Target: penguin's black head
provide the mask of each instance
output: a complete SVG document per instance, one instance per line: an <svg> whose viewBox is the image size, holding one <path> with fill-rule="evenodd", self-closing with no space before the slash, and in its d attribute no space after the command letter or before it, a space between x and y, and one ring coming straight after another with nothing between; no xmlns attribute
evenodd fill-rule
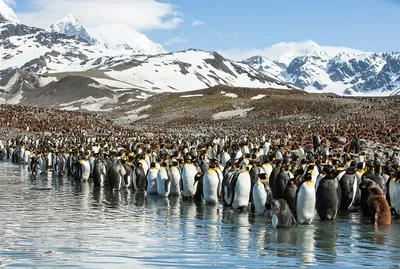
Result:
<svg viewBox="0 0 400 269"><path fill-rule="evenodd" d="M262 180L267 180L268 179L268 175L265 173L260 173L259 175L259 179Z"/></svg>

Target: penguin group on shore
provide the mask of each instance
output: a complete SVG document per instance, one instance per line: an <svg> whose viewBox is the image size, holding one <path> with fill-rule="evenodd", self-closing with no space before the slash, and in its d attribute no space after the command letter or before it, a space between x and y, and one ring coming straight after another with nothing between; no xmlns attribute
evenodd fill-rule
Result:
<svg viewBox="0 0 400 269"><path fill-rule="evenodd" d="M237 136L209 137L171 137L163 136L151 138L139 136L129 137L108 136L98 137L25 137L12 140L0 144L0 160L10 160L14 163L26 165L34 177L48 172L60 177L68 176L74 182L82 183L86 182L100 188L108 188L112 191L129 190L147 195L158 195L162 197L179 196L183 199L210 204L221 204L234 210L247 211L257 215L266 215L274 228L288 228L295 224L311 224L316 218L327 221L336 220L340 211L356 210L359 208L364 216L369 217L374 225L390 225L393 215L400 214L400 173L398 152L384 155L347 152L319 147L320 139L313 137L315 145L308 149L296 143L292 143L287 135L282 141L268 140L264 135L259 137Z"/></svg>

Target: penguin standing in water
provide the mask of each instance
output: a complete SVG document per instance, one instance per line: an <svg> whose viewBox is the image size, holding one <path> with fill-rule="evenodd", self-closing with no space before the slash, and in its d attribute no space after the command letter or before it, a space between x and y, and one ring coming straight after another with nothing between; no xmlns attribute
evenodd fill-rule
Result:
<svg viewBox="0 0 400 269"><path fill-rule="evenodd" d="M253 214L262 215L265 213L266 204L270 202L273 198L272 191L270 187L267 179L267 175L265 173L261 173L263 174L260 174L257 181L256 182L253 187L251 207L251 211Z"/></svg>
<svg viewBox="0 0 400 269"><path fill-rule="evenodd" d="M78 164L79 170L79 174L78 172L79 178L79 180L82 181L86 182L89 179L91 170L89 160L88 162L88 157L89 156L85 155L85 158L81 160L79 160L79 166Z"/></svg>
<svg viewBox="0 0 400 269"><path fill-rule="evenodd" d="M249 169L246 165L245 169L241 172L235 177L233 179L231 183L232 203L232 208L237 209L241 210L248 206L249 202L251 187L251 180L250 175L248 169Z"/></svg>
<svg viewBox="0 0 400 269"><path fill-rule="evenodd" d="M171 183L171 173L170 175L168 164L165 162L164 161L161 165L160 169L158 170L157 179L157 194L163 197L168 197L170 193Z"/></svg>
<svg viewBox="0 0 400 269"><path fill-rule="evenodd" d="M317 212L321 220L332 220L336 219L338 213L340 208L342 194L341 193L341 188L339 183L335 179L335 175L332 169L325 177L321 179L316 195L316 206Z"/></svg>
<svg viewBox="0 0 400 269"><path fill-rule="evenodd" d="M151 195L152 194L158 194L157 182L158 170L160 170L156 168L156 165L153 161L150 165L150 169L148 171L146 176L147 184L147 194ZM141 165L142 164L138 165L141 166Z"/></svg>
<svg viewBox="0 0 400 269"><path fill-rule="evenodd" d="M273 191L273 194L275 198L275 192L274 194L275 189L275 185L276 179L281 171L281 161L277 160L276 162L276 166L273 169L271 173L269 178L269 182L270 186Z"/></svg>
<svg viewBox="0 0 400 269"><path fill-rule="evenodd" d="M309 169L304 176L304 180L298 188L296 198L296 213L297 219L299 224L311 224L313 220L315 212L316 194L314 181L313 183L312 178L312 174L313 170Z"/></svg>
<svg viewBox="0 0 400 269"><path fill-rule="evenodd" d="M93 183L95 187L103 187L105 184L107 172L106 174L106 168L104 164L101 159L97 159L95 163L95 166L93 172Z"/></svg>
<svg viewBox="0 0 400 269"><path fill-rule="evenodd" d="M283 197L286 201L288 204L294 216L296 216L296 200L297 188L296 181L293 177L291 180L290 178L285 189L285 191Z"/></svg>
<svg viewBox="0 0 400 269"><path fill-rule="evenodd" d="M283 165L281 166L281 170L280 172L276 178L274 186L274 198L276 199L280 199L284 197L284 192L290 178L289 169L287 165Z"/></svg>
<svg viewBox="0 0 400 269"><path fill-rule="evenodd" d="M256 161L252 160L250 162L251 167L249 171L250 176L251 180L251 186L250 199L250 203L252 200L252 196L253 198L252 192L253 194L253 188L259 177L260 172L260 168L257 163Z"/></svg>
<svg viewBox="0 0 400 269"><path fill-rule="evenodd" d="M134 188L138 193L144 193L148 188L149 181L148 181L144 170L141 163L139 161L134 169L134 173L133 171L132 177ZM155 192L153 193L157 193L155 188ZM149 171L151 169L150 167Z"/></svg>
<svg viewBox="0 0 400 269"><path fill-rule="evenodd" d="M133 164L126 162L126 160L124 159L120 161L123 163L124 170L125 168L125 173L123 182L122 186L125 188L129 189L132 188L134 176L133 177L134 173Z"/></svg>
<svg viewBox="0 0 400 269"><path fill-rule="evenodd" d="M203 198L206 203L215 204L217 204L220 197L219 197L221 186L221 184L218 173L214 170L215 166L215 164L211 162L209 165L209 169L204 173L203 182Z"/></svg>
<svg viewBox="0 0 400 269"><path fill-rule="evenodd" d="M198 173L195 165L191 162L191 158L189 156L184 165L182 171L182 188L183 186L182 194L183 198L184 198L193 199L191 198L195 195L197 188L197 182L195 182L195 177L197 173Z"/></svg>
<svg viewBox="0 0 400 269"><path fill-rule="evenodd" d="M64 175L65 165L65 160L62 154L63 153L55 153L54 160L53 172L58 176L62 176Z"/></svg>
<svg viewBox="0 0 400 269"><path fill-rule="evenodd" d="M237 169L236 165L233 165L231 169L224 175L222 183L222 194L223 202L224 206L231 206L233 197L232 196L231 183L232 185L233 178L237 177L237 175L239 172L238 167Z"/></svg>
<svg viewBox="0 0 400 269"><path fill-rule="evenodd" d="M296 222L288 204L287 203L284 199L280 199L278 200L274 200L271 204L267 204L265 211L269 210L269 218L271 219L272 225L275 229L286 228L291 228L294 222L295 224Z"/></svg>
<svg viewBox="0 0 400 269"><path fill-rule="evenodd" d="M391 214L389 206L385 198L382 190L377 186L370 188L371 196L369 197L367 202L370 209L371 220L372 224L377 225L390 225L391 221Z"/></svg>
<svg viewBox="0 0 400 269"><path fill-rule="evenodd" d="M180 195L181 191L181 187L180 183L181 179L181 170L179 167L179 163L174 159L172 160L171 173L171 178L172 176L171 183L171 188L170 195L176 195L176 196Z"/></svg>
<svg viewBox="0 0 400 269"><path fill-rule="evenodd" d="M199 173L196 174L194 178L194 181L197 186L196 191L193 197L193 200L196 202L202 202L203 200L203 185L204 173L199 172Z"/></svg>
<svg viewBox="0 0 400 269"><path fill-rule="evenodd" d="M356 166L355 162L350 162L350 166L343 176L341 178L339 182L340 183L341 193L342 196L341 199L340 209L345 209L345 210L349 209L351 205L353 205L354 202L356 198L357 190L358 187L355 172L356 174Z"/></svg>
<svg viewBox="0 0 400 269"><path fill-rule="evenodd" d="M121 164L119 160L118 163L111 166L108 172L108 184L111 190L113 191L117 191L121 189L122 185L122 181L124 180L125 170L122 164Z"/></svg>
<svg viewBox="0 0 400 269"><path fill-rule="evenodd" d="M30 166L31 166L30 168L32 175L37 176L35 175L40 174L40 169L39 162L37 157L32 157L31 161L30 162Z"/></svg>
<svg viewBox="0 0 400 269"><path fill-rule="evenodd" d="M370 216L370 211L369 207L368 202L369 197L372 195L371 188L374 187L378 186L379 187L377 183L372 180L368 179L364 179L361 183L359 187L361 191L361 197L360 204L363 214L363 216Z"/></svg>

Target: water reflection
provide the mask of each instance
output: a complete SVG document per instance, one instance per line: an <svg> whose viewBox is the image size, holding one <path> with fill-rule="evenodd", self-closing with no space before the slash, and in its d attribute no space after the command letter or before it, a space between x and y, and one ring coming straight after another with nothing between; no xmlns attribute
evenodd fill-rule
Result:
<svg viewBox="0 0 400 269"><path fill-rule="evenodd" d="M195 267L259 267L263 266L280 267L307 267L312 265L327 266L339 263L344 266L353 266L396 267L400 262L400 258L397 254L400 246L400 219L396 219L390 227L376 227L356 212L341 214L338 220L330 222L317 221L310 225L295 226L289 229L273 229L266 216L258 216L224 207L220 204L212 205L183 200L177 196L167 198L124 190L113 192L106 188L96 188L86 182L78 184L65 177L56 177L49 173L34 177L26 171L26 167L0 162L0 201L2 205L0 209L0 266L6 265L24 267L40 266L47 267L55 267L59 266L92 268L129 267Z"/></svg>

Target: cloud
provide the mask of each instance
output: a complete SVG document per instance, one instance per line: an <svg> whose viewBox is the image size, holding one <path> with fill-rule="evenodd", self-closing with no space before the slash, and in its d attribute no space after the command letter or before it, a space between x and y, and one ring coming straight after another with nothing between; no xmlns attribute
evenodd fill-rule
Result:
<svg viewBox="0 0 400 269"><path fill-rule="evenodd" d="M175 37L171 38L163 44L166 46L169 46L183 43L187 43L191 41L190 40L185 38L179 37Z"/></svg>
<svg viewBox="0 0 400 269"><path fill-rule="evenodd" d="M191 25L194 26L200 26L205 25L205 22L204 21L196 20L194 21L193 21Z"/></svg>
<svg viewBox="0 0 400 269"><path fill-rule="evenodd" d="M263 55L265 54L264 50L260 49L251 49L247 50L243 49L230 49L226 50L218 50L217 52L226 58L237 61L241 61L249 58L253 56L259 55Z"/></svg>
<svg viewBox="0 0 400 269"><path fill-rule="evenodd" d="M231 39L235 38L240 34L236 32L234 33L225 33L217 32L214 34L218 37Z"/></svg>
<svg viewBox="0 0 400 269"><path fill-rule="evenodd" d="M16 0L4 0L4 1L8 6L12 7L16 7L17 3L16 5Z"/></svg>
<svg viewBox="0 0 400 269"><path fill-rule="evenodd" d="M17 15L24 24L33 25L38 27L47 28L53 23L63 18L69 13L74 14L82 24L89 28L107 24L126 24L133 28L138 30L155 29L173 29L183 22L183 15L176 10L177 6L167 3L161 3L154 0L61 0L30 0L29 7L30 12L17 13ZM12 3L13 0L6 0Z"/></svg>

